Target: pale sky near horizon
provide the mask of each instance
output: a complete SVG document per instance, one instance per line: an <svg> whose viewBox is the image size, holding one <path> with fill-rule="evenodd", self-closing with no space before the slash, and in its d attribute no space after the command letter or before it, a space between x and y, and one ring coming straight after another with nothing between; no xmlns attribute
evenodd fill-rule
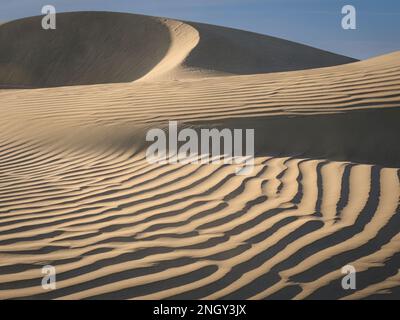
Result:
<svg viewBox="0 0 400 320"><path fill-rule="evenodd" d="M125 12L159 16L207 23L242 29L283 38L359 59L363 59L400 50L400 0L250 0L99 0L20 0L16 1L0 0L0 22L8 21L29 16L41 15L41 8L45 5L52 5L56 7L57 12L76 11L87 11L91 10ZM355 6L357 13L357 30L343 30L341 26L342 13L341 8L347 4Z"/></svg>

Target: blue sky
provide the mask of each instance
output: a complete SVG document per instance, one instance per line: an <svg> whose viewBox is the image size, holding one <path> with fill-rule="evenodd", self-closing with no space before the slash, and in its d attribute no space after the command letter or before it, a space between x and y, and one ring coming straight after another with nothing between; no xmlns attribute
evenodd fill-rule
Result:
<svg viewBox="0 0 400 320"><path fill-rule="evenodd" d="M27 16L40 15L42 6L49 4L56 6L56 12L91 10L128 12L167 17L214 24L237 28L275 36L321 48L330 51L361 59L400 50L400 0L241 0L43 0L0 0L0 21L7 21ZM347 4L355 6L357 13L357 30L342 30L341 25L341 8Z"/></svg>

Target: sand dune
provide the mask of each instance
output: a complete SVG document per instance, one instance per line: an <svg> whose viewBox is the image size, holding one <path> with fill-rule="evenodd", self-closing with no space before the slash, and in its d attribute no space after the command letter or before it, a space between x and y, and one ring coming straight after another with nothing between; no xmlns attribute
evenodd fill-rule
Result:
<svg viewBox="0 0 400 320"><path fill-rule="evenodd" d="M128 77L126 65L132 60L111 61L114 65L107 72L96 67L101 58L71 79L66 69L59 78L48 69L43 75L32 71L10 72L0 67L2 83L41 86L95 82L100 79L112 82L143 80L130 83L99 84L37 89L0 90L0 298L39 298L68 299L85 298L162 299L166 298L195 299L320 299L399 298L400 239L399 182L400 155L398 122L400 98L400 52L360 62L316 69L270 73L261 72L300 69L350 62L344 58L300 46L294 60L284 58L294 54L285 50L296 46L283 41L281 46L268 37L203 25L152 18L126 15L121 24L131 22L134 34L145 31L133 27L141 25L143 18L155 30L175 31L175 40L159 41L166 45L143 62L147 67L134 69ZM144 135L147 129L167 125L169 120L177 120L182 127L255 128L256 140L255 170L248 176L235 175L235 165L149 164L145 158ZM229 45L250 48L260 40L260 50L268 50L268 38L277 51L284 50L277 63L268 65L269 55L258 66L239 62L243 69L235 69L235 52L222 68L216 51L206 60L207 41L212 44L221 35L238 39ZM358 270L356 291L344 291L341 286L341 266L352 264ZM41 267L49 263L57 268L57 290L46 291L41 288ZM91 16L106 24L114 24L113 15L99 13ZM87 13L60 16L60 30L64 18L73 19ZM17 22L24 28L38 17ZM135 48L126 55L136 54L135 59L143 58ZM227 76L226 73L262 73ZM0 40L6 37L2 26ZM309 57L320 53L320 60ZM180 80L166 80L174 75Z"/></svg>
<svg viewBox="0 0 400 320"><path fill-rule="evenodd" d="M195 23L188 23L168 19L129 14L97 12L80 12L57 14L57 29L50 31L41 28L41 16L8 22L0 28L0 85L7 88L63 86L67 85L128 82L140 79L145 80L191 78L229 74L248 74L306 69L355 62L353 59L284 40L243 31Z"/></svg>

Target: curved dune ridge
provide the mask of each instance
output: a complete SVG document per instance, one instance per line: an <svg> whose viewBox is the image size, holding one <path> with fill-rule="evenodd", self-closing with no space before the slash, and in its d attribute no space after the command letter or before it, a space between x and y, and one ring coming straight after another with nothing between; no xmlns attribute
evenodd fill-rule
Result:
<svg viewBox="0 0 400 320"><path fill-rule="evenodd" d="M249 32L191 22L182 22L170 19L130 14L103 12L76 12L57 14L57 30L44 30L41 26L42 16L27 18L6 23L0 27L0 86L8 88L65 86L70 85L127 82L138 80L157 80L191 78L229 74L249 74L306 69L355 62L353 59L292 42Z"/></svg>
<svg viewBox="0 0 400 320"><path fill-rule="evenodd" d="M398 118L400 114L400 52L364 61L318 69L262 74L212 77L163 81L149 71L147 81L38 89L0 90L0 298L103 299L326 299L400 298L400 182L399 177L400 155ZM236 166L227 164L149 164L145 157L144 135L149 128L166 126L171 119L186 127L255 128L255 170L248 176L235 175ZM343 290L341 267L352 264L357 270L357 290ZM41 268L46 265L56 266L57 290L43 290ZM150 69L155 73L166 73L174 60L167 52L164 60ZM195 42L183 40L185 56ZM195 32L194 26L175 25ZM186 73L181 64L176 71Z"/></svg>

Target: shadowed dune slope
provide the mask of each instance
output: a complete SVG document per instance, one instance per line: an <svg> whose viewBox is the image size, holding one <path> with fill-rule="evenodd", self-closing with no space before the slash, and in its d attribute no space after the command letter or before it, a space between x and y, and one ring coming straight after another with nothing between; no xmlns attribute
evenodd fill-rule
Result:
<svg viewBox="0 0 400 320"><path fill-rule="evenodd" d="M138 80L177 79L226 74L248 74L305 69L349 63L356 60L292 42L249 32L202 24L181 22L169 19L130 14L102 12L57 13L57 30L42 30L40 16L8 22L0 27L0 86L8 88L23 87L46 87L70 85L127 82Z"/></svg>
<svg viewBox="0 0 400 320"><path fill-rule="evenodd" d="M0 90L0 298L46 298L157 299L172 298L195 299L309 299L322 298L349 299L378 297L399 298L400 278L400 166L399 127L396 121L400 115L400 52L369 60L333 67L301 71L174 81L163 81L22 90ZM176 120L183 126L199 127L205 123L225 127L255 128L257 154L253 171L247 176L236 176L234 164L151 164L147 162L141 141L146 128L166 126L169 120ZM357 269L357 290L343 290L341 268L349 263ZM42 266L49 264L57 268L57 290L42 289Z"/></svg>
<svg viewBox="0 0 400 320"><path fill-rule="evenodd" d="M265 35L229 28L215 26L206 24L187 22L199 32L200 39L199 43L184 62L184 66L191 68L196 68L210 70L217 72L242 75L286 71L300 70L331 66L355 62L355 59L350 58L318 49L305 45L282 39Z"/></svg>
<svg viewBox="0 0 400 320"><path fill-rule="evenodd" d="M38 16L10 22L0 27L0 85L12 87L41 87L131 81L138 79L154 68L165 55L171 42L168 28L158 19L140 16L133 16L128 14L79 12L75 13L57 14L57 30L44 30L41 26L42 17Z"/></svg>

